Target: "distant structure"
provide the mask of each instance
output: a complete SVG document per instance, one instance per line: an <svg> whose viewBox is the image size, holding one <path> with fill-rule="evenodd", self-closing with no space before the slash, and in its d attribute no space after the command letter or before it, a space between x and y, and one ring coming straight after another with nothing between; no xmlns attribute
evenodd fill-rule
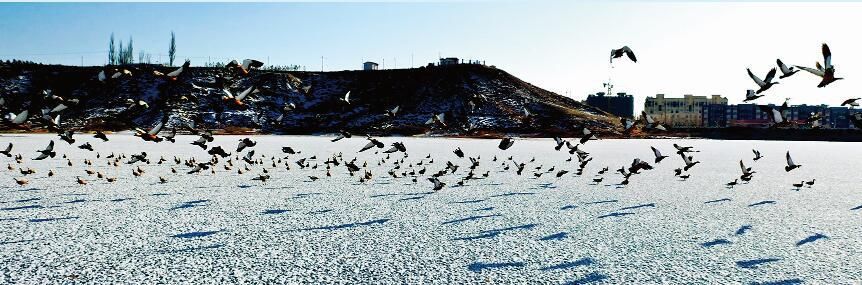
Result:
<svg viewBox="0 0 862 285"><path fill-rule="evenodd" d="M664 123L673 127L698 127L703 126L703 118L704 106L711 105L727 105L727 99L719 95L705 96L695 96L687 94L680 98L665 98L665 94L658 94L654 97L648 97L646 98L644 111L654 119Z"/></svg>
<svg viewBox="0 0 862 285"><path fill-rule="evenodd" d="M369 61L363 63L363 70L367 70L365 71L372 70L377 70L379 69L379 65L375 62L371 62Z"/></svg>
<svg viewBox="0 0 862 285"><path fill-rule="evenodd" d="M714 128L731 127L768 127L772 124L769 116L765 112L761 111L757 104L743 104L733 105L711 104L702 107L702 126ZM855 128L849 118L856 113L856 109L849 109L846 107L830 107L826 105L803 105L792 105L783 113L787 120L803 127L812 114L820 114L821 118L820 123L821 128L842 129ZM779 107L769 103L769 106L777 109Z"/></svg>
<svg viewBox="0 0 862 285"><path fill-rule="evenodd" d="M459 59L456 57L450 57L446 58L440 58L439 61L439 65L442 66L451 65L455 65L459 64Z"/></svg>
<svg viewBox="0 0 862 285"><path fill-rule="evenodd" d="M585 103L589 105L603 110L619 117L632 118L634 114L634 107L633 96L622 92L617 93L616 96L606 96L606 92L596 92L598 93L588 95Z"/></svg>

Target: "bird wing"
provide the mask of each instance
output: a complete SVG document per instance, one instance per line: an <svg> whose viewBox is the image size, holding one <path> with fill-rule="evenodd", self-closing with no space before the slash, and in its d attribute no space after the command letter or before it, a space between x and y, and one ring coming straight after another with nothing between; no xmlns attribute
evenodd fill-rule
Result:
<svg viewBox="0 0 862 285"><path fill-rule="evenodd" d="M652 151L653 151L655 156L657 157L661 157L662 155L660 151L654 147L651 146Z"/></svg>
<svg viewBox="0 0 862 285"><path fill-rule="evenodd" d="M644 111L642 111L642 115L647 124L653 124L654 122L653 118Z"/></svg>
<svg viewBox="0 0 862 285"><path fill-rule="evenodd" d="M748 75L752 78L750 79L754 80L757 85L762 87L762 86L766 85L766 83L758 77L752 73L750 69L747 69Z"/></svg>
<svg viewBox="0 0 862 285"><path fill-rule="evenodd" d="M392 114L396 114L399 111L400 107L401 106L397 106L390 111Z"/></svg>
<svg viewBox="0 0 862 285"><path fill-rule="evenodd" d="M681 154L680 154L684 161L686 165L692 164L691 163L691 162L690 158L683 153Z"/></svg>
<svg viewBox="0 0 862 285"><path fill-rule="evenodd" d="M164 122L160 122L155 126L147 133L150 135L155 135L159 133L163 127L164 126Z"/></svg>
<svg viewBox="0 0 862 285"><path fill-rule="evenodd" d="M627 55L628 58L634 62L637 62L637 60L634 53L631 48L627 47L629 46L626 46L622 47L623 52Z"/></svg>
<svg viewBox="0 0 862 285"><path fill-rule="evenodd" d="M12 121L13 124L20 124L25 122L26 121L29 114L29 112L28 110L24 110L17 114Z"/></svg>
<svg viewBox="0 0 862 285"><path fill-rule="evenodd" d="M559 137L554 137L554 141L555 141L557 145L562 145L564 143L562 139Z"/></svg>
<svg viewBox="0 0 862 285"><path fill-rule="evenodd" d="M791 70L779 59L776 60L778 66L780 70L783 74L787 74L791 72Z"/></svg>
<svg viewBox="0 0 862 285"><path fill-rule="evenodd" d="M237 95L235 99L239 101L241 101L249 95L258 92L256 86L252 86L242 92L238 95Z"/></svg>
<svg viewBox="0 0 862 285"><path fill-rule="evenodd" d="M774 109L771 109L773 118L776 123L782 123L784 120L782 113L778 110Z"/></svg>
<svg viewBox="0 0 862 285"><path fill-rule="evenodd" d="M234 98L233 94L228 90L226 89L224 89L222 90L226 97L230 98Z"/></svg>
<svg viewBox="0 0 862 285"><path fill-rule="evenodd" d="M68 108L69 107L64 104L61 103L49 111L50 113L57 112L64 110Z"/></svg>
<svg viewBox="0 0 862 285"><path fill-rule="evenodd" d="M795 164L792 159L789 153L789 151L787 151L786 155L786 159L788 166L792 166L795 165Z"/></svg>
<svg viewBox="0 0 862 285"><path fill-rule="evenodd" d="M371 148L375 146L374 142L369 142L358 152L362 152Z"/></svg>
<svg viewBox="0 0 862 285"><path fill-rule="evenodd" d="M796 67L818 76L821 77L823 77L825 73L821 70L797 65Z"/></svg>
<svg viewBox="0 0 862 285"><path fill-rule="evenodd" d="M351 91L349 91L345 94L344 99L344 101L349 103L349 98Z"/></svg>
<svg viewBox="0 0 862 285"><path fill-rule="evenodd" d="M176 77L180 75L183 71L184 67L182 66L177 69L167 74L167 76L172 77Z"/></svg>
<svg viewBox="0 0 862 285"><path fill-rule="evenodd" d="M44 159L48 157L48 154L44 153L41 153L40 155L35 158L32 159L35 160L40 160Z"/></svg>
<svg viewBox="0 0 862 285"><path fill-rule="evenodd" d="M748 174L748 170L747 169L744 165L743 161L741 160L740 159L739 163L743 174Z"/></svg>
<svg viewBox="0 0 862 285"><path fill-rule="evenodd" d="M831 52L827 44L823 42L822 47L822 52L824 59L824 65L825 69L829 69L832 68L831 61Z"/></svg>
<svg viewBox="0 0 862 285"><path fill-rule="evenodd" d="M773 79L776 73L776 69L774 68L772 68L768 73L766 76L764 81L767 82L771 82Z"/></svg>
<svg viewBox="0 0 862 285"><path fill-rule="evenodd" d="M6 153L7 153L11 152L13 145L12 143L9 143L7 147L4 151Z"/></svg>

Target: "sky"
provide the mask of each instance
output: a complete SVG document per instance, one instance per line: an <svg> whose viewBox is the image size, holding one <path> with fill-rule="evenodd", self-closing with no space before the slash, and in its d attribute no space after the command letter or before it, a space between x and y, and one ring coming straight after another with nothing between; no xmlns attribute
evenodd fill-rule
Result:
<svg viewBox="0 0 862 285"><path fill-rule="evenodd" d="M815 87L820 79L803 71L780 82L756 102L781 104L788 97L792 104L839 104L845 99L859 96L862 89L862 52L862 36L855 30L862 25L862 3L849 2L813 3L799 2L645 1L421 1L277 3L0 3L0 59L22 59L71 65L101 65L106 63L108 40L112 32L118 40L134 39L135 59L139 50L152 54L153 61L166 61L171 31L177 34L177 58L191 60L193 65L232 59L254 58L276 65L299 65L311 70L340 70L359 69L363 61L377 61L389 69L424 65L438 60L438 56L482 60L535 85L579 100L604 89L602 83L612 81L615 92L626 92L635 96L636 113L642 109L644 97L662 93L669 97L718 94L727 97L732 104L741 102L747 89L758 89L745 70L749 68L762 79L780 57L785 63L810 66L821 59L820 44L829 43L837 76L848 78L824 88ZM639 58L637 64L623 59L609 65L610 49L629 45Z"/></svg>

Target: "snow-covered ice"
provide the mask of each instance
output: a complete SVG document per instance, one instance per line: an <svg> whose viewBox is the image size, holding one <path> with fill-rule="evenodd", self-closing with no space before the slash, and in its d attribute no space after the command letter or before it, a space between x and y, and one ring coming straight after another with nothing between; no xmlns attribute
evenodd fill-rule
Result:
<svg viewBox="0 0 862 285"><path fill-rule="evenodd" d="M782 282L777 284L857 284L862 281L862 195L858 162L862 155L858 143L688 140L592 140L582 147L594 157L580 177L573 174L578 162L563 151L555 151L550 139L520 139L507 151L497 149L497 140L426 138L380 138L385 144L403 140L409 153L399 174L412 162L416 171L426 166L428 172L413 184L409 178L392 178L386 174L400 153L378 166L385 153L356 153L367 141L359 136L331 144L328 137L254 136L256 156L263 155L272 179L265 184L250 179L261 173L261 165L239 175L240 161L228 172L220 163L215 173L185 174L190 168L172 163L173 155L208 160L206 152L188 143L196 138L178 135L176 143L149 143L128 135L112 135L106 144L81 134L73 147L51 135L0 135L0 149L11 141L24 157L22 165L0 155L0 241L0 283L31 284L84 283L115 284L335 283L342 284L654 284L658 283L723 284ZM323 161L338 151L348 160L366 161L375 178L361 185L342 165L332 169L333 176L326 178ZM670 156L652 169L634 176L626 187L616 186L623 178L613 171L637 158L652 162L651 144ZM112 152L128 154L147 151L152 164L136 164L146 171L142 177L132 177L132 165L108 166L104 157ZM691 169L688 182L675 178L672 170L683 165L671 144L691 145L702 152L692 153L701 163ZM459 145L468 156L482 155L477 177L490 170L489 178L471 180L461 187L450 187L468 172L469 160L451 153ZM440 178L449 185L435 193L426 177L444 168L446 160L461 166L457 172ZM725 184L740 176L739 159L755 170L753 182L728 189ZM303 152L289 157L291 169L269 166L270 156L284 157L280 147L289 146ZM29 160L52 139L56 141L57 158L41 161ZM515 175L514 168L504 172L501 165L510 155L518 162L529 162L522 176ZM232 153L240 136L217 136L214 143ZM535 167L572 170L559 180L551 172L535 179ZM37 169L26 186L14 184L21 167ZM85 174L87 168L120 178L113 184ZM789 150L801 168L785 173L784 152ZM300 169L293 161L313 156L318 169ZM796 191L791 184L816 178L815 186ZM103 158L75 146L89 140ZM591 181L605 165L610 168L599 185ZM751 148L759 149L766 158L753 163ZM90 185L77 185L75 176L88 180ZM61 154L67 154L75 166L68 167ZM94 160L94 166L83 165L85 157ZM161 155L169 162L155 164ZM159 175L170 182L158 184ZM311 183L309 175L322 178ZM170 174L171 166L182 174ZM428 153L435 161L428 166ZM414 165L424 158L425 166ZM49 168L57 175L47 177Z"/></svg>

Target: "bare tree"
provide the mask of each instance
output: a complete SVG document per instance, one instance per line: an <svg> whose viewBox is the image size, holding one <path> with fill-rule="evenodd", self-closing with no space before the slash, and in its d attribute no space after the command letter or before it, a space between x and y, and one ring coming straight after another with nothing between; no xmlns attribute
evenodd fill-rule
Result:
<svg viewBox="0 0 862 285"><path fill-rule="evenodd" d="M169 66L173 66L173 65L175 58L176 48L175 35L173 31L171 33L171 37L169 49L168 53L169 59Z"/></svg>
<svg viewBox="0 0 862 285"><path fill-rule="evenodd" d="M108 55L108 65L112 65L116 64L116 55L115 44L114 35L115 34L111 33L109 44Z"/></svg>

